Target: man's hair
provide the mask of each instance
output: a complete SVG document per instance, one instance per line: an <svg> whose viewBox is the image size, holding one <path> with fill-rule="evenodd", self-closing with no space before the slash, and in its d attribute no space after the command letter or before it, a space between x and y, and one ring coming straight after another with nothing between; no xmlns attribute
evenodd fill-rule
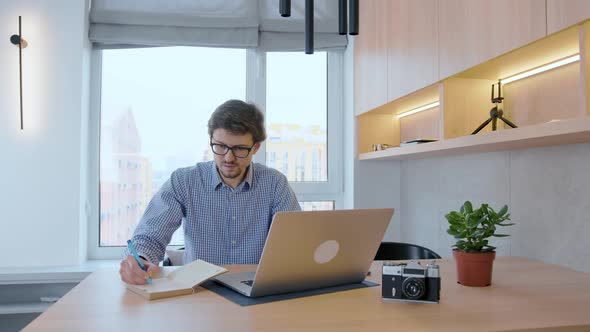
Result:
<svg viewBox="0 0 590 332"><path fill-rule="evenodd" d="M244 135L249 133L253 136L254 143L263 142L266 138L266 133L264 125L264 115L256 105L239 100L232 99L225 102L215 109L208 122L208 132L211 139L214 131L215 130L221 128L234 135Z"/></svg>

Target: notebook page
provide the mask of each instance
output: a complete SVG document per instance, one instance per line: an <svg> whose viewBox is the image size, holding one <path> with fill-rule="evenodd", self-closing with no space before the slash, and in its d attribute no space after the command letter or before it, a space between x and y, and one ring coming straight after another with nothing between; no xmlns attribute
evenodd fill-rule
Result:
<svg viewBox="0 0 590 332"><path fill-rule="evenodd" d="M168 279L174 280L177 283L187 285L187 287L193 287L214 276L227 272L227 269L201 260L197 260L175 270L168 275Z"/></svg>
<svg viewBox="0 0 590 332"><path fill-rule="evenodd" d="M147 284L143 285L127 285L127 287L133 288L148 293L156 293L163 292L172 291L180 289L186 289L191 288L191 286L183 283L177 282L177 281L165 278L161 278L157 279L152 279L152 285Z"/></svg>
<svg viewBox="0 0 590 332"><path fill-rule="evenodd" d="M170 274L179 267L161 267L158 274L152 276L152 285L148 284L142 285L132 285L130 284L126 286L150 293L166 291L173 290L181 288L189 288L190 286L180 284L169 278Z"/></svg>

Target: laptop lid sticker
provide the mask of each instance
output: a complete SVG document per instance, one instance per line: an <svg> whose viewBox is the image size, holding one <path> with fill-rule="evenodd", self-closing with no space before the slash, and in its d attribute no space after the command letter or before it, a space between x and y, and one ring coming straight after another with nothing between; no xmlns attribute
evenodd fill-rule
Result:
<svg viewBox="0 0 590 332"><path fill-rule="evenodd" d="M340 247L339 243L334 240L328 240L319 245L316 249L314 254L314 258L315 262L319 264L323 264L327 263L336 257L339 251Z"/></svg>

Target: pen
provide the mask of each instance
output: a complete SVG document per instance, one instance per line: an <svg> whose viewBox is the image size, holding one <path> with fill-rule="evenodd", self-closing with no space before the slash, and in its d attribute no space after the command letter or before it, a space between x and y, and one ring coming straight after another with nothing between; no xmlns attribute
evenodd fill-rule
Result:
<svg viewBox="0 0 590 332"><path fill-rule="evenodd" d="M130 250L134 257L137 262L141 268L142 270L147 271L146 267L145 266L141 260L131 240L128 240L127 242L129 250ZM149 277L146 279L149 284L152 285L152 281L150 277Z"/></svg>

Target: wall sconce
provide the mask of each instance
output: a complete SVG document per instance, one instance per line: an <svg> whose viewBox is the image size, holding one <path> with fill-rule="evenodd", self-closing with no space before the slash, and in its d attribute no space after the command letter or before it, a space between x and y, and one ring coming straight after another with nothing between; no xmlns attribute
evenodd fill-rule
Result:
<svg viewBox="0 0 590 332"><path fill-rule="evenodd" d="M23 130L23 99L22 76L22 49L27 47L27 43L25 39L22 38L22 26L21 22L22 18L19 15L18 31L19 29L18 35L12 35L10 38L10 42L15 45L18 45L19 49L19 74L20 96L20 129Z"/></svg>

